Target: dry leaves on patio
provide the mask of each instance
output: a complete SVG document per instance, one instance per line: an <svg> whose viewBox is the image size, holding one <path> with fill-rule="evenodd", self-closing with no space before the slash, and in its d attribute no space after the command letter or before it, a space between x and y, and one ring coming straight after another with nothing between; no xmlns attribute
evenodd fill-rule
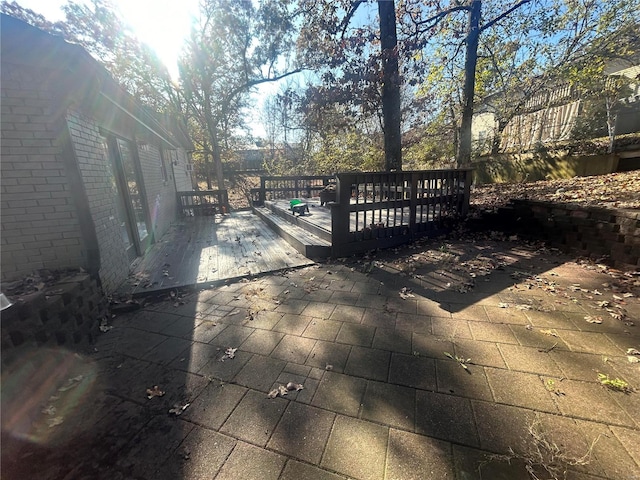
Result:
<svg viewBox="0 0 640 480"><path fill-rule="evenodd" d="M299 391L304 389L304 385L292 382L288 382L286 386L284 385L279 385L268 393L268 398L275 398L278 396L284 397L286 395L291 391Z"/></svg>

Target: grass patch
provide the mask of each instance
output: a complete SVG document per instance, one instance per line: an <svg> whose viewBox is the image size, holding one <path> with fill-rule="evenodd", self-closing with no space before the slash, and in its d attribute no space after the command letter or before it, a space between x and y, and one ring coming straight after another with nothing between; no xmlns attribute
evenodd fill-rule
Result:
<svg viewBox="0 0 640 480"><path fill-rule="evenodd" d="M539 418L537 417L528 427L528 436L525 442L524 453L517 453L510 449L510 453L505 455L491 455L487 456L488 461L498 461L510 463L514 461L521 462L532 480L566 480L569 467L589 465L593 449L600 438L599 436L594 440L582 456L574 456L563 450L544 430Z"/></svg>

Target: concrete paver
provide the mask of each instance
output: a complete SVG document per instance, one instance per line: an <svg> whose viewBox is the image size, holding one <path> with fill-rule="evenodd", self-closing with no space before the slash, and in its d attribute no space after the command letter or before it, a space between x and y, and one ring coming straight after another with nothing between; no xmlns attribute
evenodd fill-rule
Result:
<svg viewBox="0 0 640 480"><path fill-rule="evenodd" d="M470 400L456 396L420 390L416 390L416 433L436 438L452 441L471 446L479 447L478 436Z"/></svg>
<svg viewBox="0 0 640 480"><path fill-rule="evenodd" d="M429 390L435 390L436 384L435 363L433 359L425 358L413 355L398 354L394 353L391 357L391 361L389 369L389 380L391 383Z"/></svg>
<svg viewBox="0 0 640 480"><path fill-rule="evenodd" d="M341 415L336 418L335 423L327 443L321 466L325 467L355 478L366 480L383 478L389 432L389 428Z"/></svg>
<svg viewBox="0 0 640 480"><path fill-rule="evenodd" d="M344 372L351 348L352 347L346 344L341 344L319 340L318 340L312 350L307 360L307 364L324 370L329 365L332 371L339 372Z"/></svg>
<svg viewBox="0 0 640 480"><path fill-rule="evenodd" d="M389 375L389 360L391 355L389 351L353 346L345 368L345 373L351 375L375 380L386 381Z"/></svg>
<svg viewBox="0 0 640 480"><path fill-rule="evenodd" d="M218 480L236 480L240 478L247 480L277 480L284 467L286 461L286 457L274 453L243 442L238 443L218 474L215 478Z"/></svg>
<svg viewBox="0 0 640 480"><path fill-rule="evenodd" d="M453 478L457 480L530 479L527 468L541 469L533 460L541 452L572 480L637 480L640 476L640 392L640 366L627 360L626 349L640 347L638 328L615 319L594 302L603 300L626 310L629 320L640 311L639 290L630 277L582 267L551 251L538 252L515 243L486 244L451 245L449 251L463 258L469 250L504 262L500 270L490 271L469 293L460 293L454 283L466 277L459 267L443 280L441 270L463 263L412 264L417 276L396 274L403 269L402 256L376 262L370 274L339 262L284 272L193 293L178 308L170 301L147 304L142 310L113 318L113 329L101 335L92 350L65 355L25 354L21 368L3 369L2 478L145 480L246 479L311 480ZM629 394L605 388L598 380L599 372L629 382ZM305 388L268 399L270 389L292 382ZM166 394L148 399L146 390L156 385ZM572 284L601 291L599 296L575 290ZM444 352L469 360L468 371ZM584 315L603 316L603 324L587 323ZM401 287L410 288L414 297L400 298ZM619 302L613 295L628 291L634 294ZM168 412L174 407L186 406L180 416ZM232 359L224 356L228 347L238 349ZM558 447L552 459L545 449Z"/></svg>
<svg viewBox="0 0 640 480"><path fill-rule="evenodd" d="M280 480L298 480L302 479L309 480L344 480L345 477L327 471L314 466L302 463L291 459L286 465Z"/></svg>
<svg viewBox="0 0 640 480"><path fill-rule="evenodd" d="M335 419L335 415L327 411L307 405L303 405L295 402L290 402L273 434L267 446L271 449L286 454L291 457L311 463L319 464L326 443Z"/></svg>
<svg viewBox="0 0 640 480"><path fill-rule="evenodd" d="M447 393L468 398L480 399L490 401L494 399L483 367L478 365L469 365L467 370L463 369L458 362L449 360L436 360L437 391L443 393Z"/></svg>
<svg viewBox="0 0 640 480"><path fill-rule="evenodd" d="M416 407L415 406L416 390L412 388L389 384L388 383L369 381L362 402L361 418L366 420L411 431L414 429Z"/></svg>
<svg viewBox="0 0 640 480"><path fill-rule="evenodd" d="M349 376L334 372L326 372L319 384L311 404L313 405L334 412L353 416L357 416L360 409L361 400L366 387L366 381L363 379Z"/></svg>
<svg viewBox="0 0 640 480"><path fill-rule="evenodd" d="M430 478L445 479L455 479L451 458L451 445L445 442L391 428L390 432L385 479L392 480L421 480Z"/></svg>
<svg viewBox="0 0 640 480"><path fill-rule="evenodd" d="M227 420L220 429L221 433L225 433L257 445L265 446L286 407L288 402L282 398L268 399L265 393L253 391L248 391Z"/></svg>

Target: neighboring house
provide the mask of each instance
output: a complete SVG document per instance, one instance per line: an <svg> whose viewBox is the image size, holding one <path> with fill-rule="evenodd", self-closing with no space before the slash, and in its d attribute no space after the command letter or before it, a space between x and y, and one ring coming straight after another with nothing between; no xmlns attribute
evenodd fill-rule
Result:
<svg viewBox="0 0 640 480"><path fill-rule="evenodd" d="M502 131L499 146L501 152L524 152L532 150L542 145L571 140L572 132L578 118L583 113L584 103L577 93L577 89L568 84L562 84L555 87L543 90L527 100L522 113L511 118ZM496 94L485 98L478 106L472 122L472 139L475 150L481 154L490 153L495 141L498 124L496 115L492 112L492 101L502 101L501 94ZM632 85L633 93L625 99L616 123L616 135L640 132L640 81ZM640 65L630 66L621 62L611 62L605 71L606 75L625 76L635 80L640 73Z"/></svg>
<svg viewBox="0 0 640 480"><path fill-rule="evenodd" d="M117 84L104 68L83 49L9 16L1 15L1 88L2 94L1 139L1 273L3 282L17 280L39 269L83 268L99 279L106 293L114 291L127 277L132 262L165 233L178 214L176 191L193 190L190 168L190 152L193 148L184 128L176 121L147 110Z"/></svg>

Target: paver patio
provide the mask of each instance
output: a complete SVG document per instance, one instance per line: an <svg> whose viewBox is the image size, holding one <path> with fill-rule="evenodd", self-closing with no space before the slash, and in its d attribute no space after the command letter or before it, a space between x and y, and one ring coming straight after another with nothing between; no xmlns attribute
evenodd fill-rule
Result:
<svg viewBox="0 0 640 480"><path fill-rule="evenodd" d="M629 323L640 318L639 277L625 277L625 288L616 290L617 279L595 268L585 268L556 253L525 248L515 242L484 242L451 244L452 259L458 250L491 259L495 267L476 276L473 289L458 282L464 258L421 263L418 251L404 250L397 261L390 252L383 259L315 265L192 293L181 306L168 301L150 304L141 310L112 319L113 329L101 335L93 351L80 353L40 350L3 373L2 479L10 479L302 479L529 479L528 466L541 478L553 478L535 462L539 459L553 472L578 480L640 480L640 392L618 392L601 385L597 373L625 379L631 387L640 388L640 364L628 361L627 348L640 349L640 326ZM268 399L270 390L290 382L303 384L305 389ZM550 452L531 435L532 430L558 449ZM148 399L146 391L156 386L166 394ZM606 309L627 312L623 320L614 318ZM168 410L188 405L179 417ZM228 347L238 348L232 359L224 354ZM589 323L584 317L601 318L602 323Z"/></svg>

